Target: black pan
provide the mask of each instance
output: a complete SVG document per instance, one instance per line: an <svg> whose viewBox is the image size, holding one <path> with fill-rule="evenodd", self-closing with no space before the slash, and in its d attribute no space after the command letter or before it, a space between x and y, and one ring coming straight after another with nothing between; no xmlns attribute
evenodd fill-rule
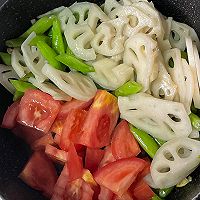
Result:
<svg viewBox="0 0 200 200"><path fill-rule="evenodd" d="M17 177L27 160L30 154L29 148L23 142L8 131L0 128L0 199L11 200L43 200L44 198L40 193L30 188L20 181ZM73 0L4 0L0 0L0 51L5 49L4 43L6 39L15 38L25 31L30 25L30 20L39 15L49 10L62 5L66 5L68 6L74 2ZM200 37L200 0L153 0L156 6L161 12L167 16L172 16L177 20L188 24L195 28ZM193 181L183 188L175 190L169 197L170 200L185 200L200 199L200 166L192 175ZM11 96L0 84L0 121L1 121L4 113L13 100ZM101 3L100 1L94 1Z"/></svg>

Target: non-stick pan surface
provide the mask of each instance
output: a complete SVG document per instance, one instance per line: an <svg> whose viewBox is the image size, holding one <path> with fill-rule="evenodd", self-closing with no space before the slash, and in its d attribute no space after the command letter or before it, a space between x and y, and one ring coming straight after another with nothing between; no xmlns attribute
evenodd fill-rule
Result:
<svg viewBox="0 0 200 200"><path fill-rule="evenodd" d="M0 129L0 199L11 200L42 200L45 198L38 192L31 189L18 179L17 177L28 159L30 152L27 146L21 140L17 138L7 130ZM6 39L15 38L25 31L30 25L30 20L39 15L49 10L62 5L70 5L75 1L71 0L0 0L0 51L5 49L4 43ZM153 0L157 9L165 15L173 17L180 22L184 22L194 27L200 37L200 0ZM193 198L200 199L197 197L200 192L200 166L192 175L193 181L183 188L175 190L168 199L173 200L192 200ZM0 121L1 121L4 113L12 101L11 95L0 85ZM97 3L103 3L100 1L94 1Z"/></svg>

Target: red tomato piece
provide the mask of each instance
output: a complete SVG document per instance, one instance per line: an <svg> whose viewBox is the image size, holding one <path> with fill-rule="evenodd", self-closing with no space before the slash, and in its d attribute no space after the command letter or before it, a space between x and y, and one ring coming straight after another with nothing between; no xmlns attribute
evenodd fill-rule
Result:
<svg viewBox="0 0 200 200"><path fill-rule="evenodd" d="M72 140L73 142L78 144L82 144L88 147L95 148L100 148L109 145L111 137L112 132L117 123L117 122L119 115L119 111L116 97L104 90L99 90L96 94L94 101L89 110L83 126L80 133L75 137Z"/></svg>
<svg viewBox="0 0 200 200"><path fill-rule="evenodd" d="M106 187L112 191L116 194L121 197L128 189L137 177L138 174L143 170L145 166L145 162L141 159L137 158L128 158L119 160L116 161L108 164L102 168L99 169L94 175L94 177L97 183L102 186Z"/></svg>
<svg viewBox="0 0 200 200"><path fill-rule="evenodd" d="M19 109L19 101L15 102L7 109L7 110L5 114L3 119L2 126L4 128L13 129L16 125L17 122L16 121L18 115Z"/></svg>
<svg viewBox="0 0 200 200"><path fill-rule="evenodd" d="M18 120L20 123L28 126L33 127L46 133L49 131L61 107L61 106L60 102L55 100L49 95L39 90L27 90L21 100L20 103L19 107Z"/></svg>
<svg viewBox="0 0 200 200"><path fill-rule="evenodd" d="M27 144L31 144L33 143L44 136L45 136L44 132L41 131L31 127L22 125L22 124L17 123L17 124L12 131L15 135L23 139Z"/></svg>
<svg viewBox="0 0 200 200"><path fill-rule="evenodd" d="M66 119L62 133L60 141L60 146L62 150L68 151L70 143L71 143L72 138L77 137L78 137L80 131L82 126L83 126L84 121L87 114L87 111L78 109L75 109L71 110Z"/></svg>
<svg viewBox="0 0 200 200"><path fill-rule="evenodd" d="M111 147L113 155L115 158L116 159L128 158L131 157L136 156L141 152L138 144L134 137L131 133L127 122L124 120L122 120L116 127L114 131L111 143Z"/></svg>
<svg viewBox="0 0 200 200"><path fill-rule="evenodd" d="M100 193L98 197L98 200L113 200L113 199L115 195L112 191L105 187L101 186L100 187Z"/></svg>
<svg viewBox="0 0 200 200"><path fill-rule="evenodd" d="M112 200L134 200L132 196L129 192L124 193L121 197L120 197L116 195L114 197Z"/></svg>
<svg viewBox="0 0 200 200"><path fill-rule="evenodd" d="M69 173L67 164L66 163L56 183L53 191L53 195L51 199L52 200L64 200L65 189L67 184L69 180Z"/></svg>
<svg viewBox="0 0 200 200"><path fill-rule="evenodd" d="M86 152L85 161L85 168L89 169L91 172L92 173L96 171L97 170L100 163L104 155L104 152L106 151L99 149L95 149L87 148Z"/></svg>
<svg viewBox="0 0 200 200"><path fill-rule="evenodd" d="M141 180L140 181L136 183L133 193L134 195L137 199L138 200L148 200L152 199L153 195L154 197L154 192L152 190L144 180L143 179Z"/></svg>
<svg viewBox="0 0 200 200"><path fill-rule="evenodd" d="M60 145L60 140L61 136L58 134L56 134L54 138L55 145L56 143L59 147Z"/></svg>
<svg viewBox="0 0 200 200"><path fill-rule="evenodd" d="M113 155L111 149L111 148L112 147L108 146L105 151L105 153L99 165L99 168L103 167L108 164L112 162L116 161L116 160Z"/></svg>
<svg viewBox="0 0 200 200"><path fill-rule="evenodd" d="M45 152L48 156L49 157L54 161L61 164L65 164L67 162L68 158L68 153L53 146L49 144L47 146L46 144Z"/></svg>
<svg viewBox="0 0 200 200"><path fill-rule="evenodd" d="M61 135L64 124L65 121L69 113L72 109L79 109L84 110L88 108L91 104L93 100L94 99L92 99L88 101L87 102L74 99L70 100L72 101L67 102L61 106L60 112L59 112L55 121L51 128L51 131L56 133L60 135Z"/></svg>
<svg viewBox="0 0 200 200"><path fill-rule="evenodd" d="M33 150L44 150L47 144L53 145L54 144L54 140L51 133L47 133L49 134L46 134L42 137L31 144L32 151Z"/></svg>
<svg viewBox="0 0 200 200"><path fill-rule="evenodd" d="M57 180L57 176L56 171L53 164L52 163L44 153L40 152L35 152L32 156L19 176L26 184L35 189L38 190L42 191L45 196L50 197L52 196L52 194L55 184Z"/></svg>
<svg viewBox="0 0 200 200"><path fill-rule="evenodd" d="M68 152L68 162L69 176L69 180L72 181L76 179L81 178L83 173L83 168L82 159L79 158L81 157L79 157L73 144L71 144Z"/></svg>

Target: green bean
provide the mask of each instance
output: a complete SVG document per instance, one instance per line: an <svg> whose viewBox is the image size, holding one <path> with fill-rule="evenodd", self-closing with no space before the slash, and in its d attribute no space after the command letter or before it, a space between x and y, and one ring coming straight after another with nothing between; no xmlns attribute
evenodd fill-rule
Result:
<svg viewBox="0 0 200 200"><path fill-rule="evenodd" d="M11 55L7 53L1 52L0 53L0 57L4 64L7 65L11 65Z"/></svg>
<svg viewBox="0 0 200 200"><path fill-rule="evenodd" d="M37 46L38 41L43 41L47 43L49 45L51 45L51 40L48 36L42 35L37 35L37 36L33 38L29 44L31 46Z"/></svg>
<svg viewBox="0 0 200 200"><path fill-rule="evenodd" d="M174 188L175 187L169 187L171 188L161 189L159 191L159 195L161 198L165 198L166 197L171 193Z"/></svg>
<svg viewBox="0 0 200 200"><path fill-rule="evenodd" d="M13 97L13 101L16 101L20 99L24 94L24 92L21 92L16 90Z"/></svg>
<svg viewBox="0 0 200 200"><path fill-rule="evenodd" d="M25 33L20 36L26 38L33 32L34 32L37 34L35 35L40 35L46 32L52 25L55 18L55 16L53 15L49 17L45 16L41 18L37 21L36 22L36 23L31 26Z"/></svg>
<svg viewBox="0 0 200 200"><path fill-rule="evenodd" d="M123 85L117 89L116 89L114 93L115 93L115 96L127 96L129 95L139 93L137 92L141 91L142 87L142 85L134 81L129 81Z"/></svg>
<svg viewBox="0 0 200 200"><path fill-rule="evenodd" d="M95 71L93 67L94 66L91 66L85 63L81 60L71 55L67 54L62 54L64 55L60 55L56 57L56 59L67 66L83 73L93 72Z"/></svg>
<svg viewBox="0 0 200 200"><path fill-rule="evenodd" d="M154 195L151 199L152 200L162 200L160 197L155 194Z"/></svg>
<svg viewBox="0 0 200 200"><path fill-rule="evenodd" d="M28 89L36 89L36 87L31 84L31 83L19 80L10 80L11 84L15 87L16 90L20 92L24 92Z"/></svg>
<svg viewBox="0 0 200 200"><path fill-rule="evenodd" d="M59 54L64 54L65 52L65 48L62 35L60 22L58 18L56 18L53 23L52 32L52 46L55 51Z"/></svg>
<svg viewBox="0 0 200 200"><path fill-rule="evenodd" d="M61 70L65 70L64 69L60 62L59 62L55 59L57 55L57 54L48 44L43 41L38 41L37 46L39 49L44 58L48 61L48 63L57 69Z"/></svg>
<svg viewBox="0 0 200 200"><path fill-rule="evenodd" d="M161 146L166 143L166 141L156 138L153 139L157 142L157 143L160 147Z"/></svg>
<svg viewBox="0 0 200 200"><path fill-rule="evenodd" d="M199 131L200 131L200 117L199 117L193 113L192 112L189 116L192 126Z"/></svg>
<svg viewBox="0 0 200 200"><path fill-rule="evenodd" d="M14 48L22 47L21 46L23 42L24 42L26 38L22 37L19 37L19 38L7 40L5 43L7 47Z"/></svg>
<svg viewBox="0 0 200 200"><path fill-rule="evenodd" d="M132 133L140 145L148 155L152 158L153 158L159 148L159 146L151 136L145 132L136 128L130 124L130 129Z"/></svg>

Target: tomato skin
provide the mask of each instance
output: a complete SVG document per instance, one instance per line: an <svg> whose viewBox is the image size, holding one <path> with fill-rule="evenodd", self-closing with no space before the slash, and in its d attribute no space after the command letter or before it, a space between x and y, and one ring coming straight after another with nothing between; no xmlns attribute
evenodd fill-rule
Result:
<svg viewBox="0 0 200 200"><path fill-rule="evenodd" d="M88 148L86 149L85 164L85 168L89 169L91 173L93 173L97 170L100 163L104 155L105 151L100 149L94 149Z"/></svg>
<svg viewBox="0 0 200 200"><path fill-rule="evenodd" d="M69 113L72 109L79 109L84 110L88 108L91 104L93 101L93 99L92 99L88 101L87 102L74 99L70 100L72 101L67 102L62 105L60 110L56 118L56 119L51 128L51 131L56 133L60 135L62 134L63 126L64 128L64 123Z"/></svg>
<svg viewBox="0 0 200 200"><path fill-rule="evenodd" d="M60 164L64 164L63 165L67 162L68 158L68 153L62 150L58 149L55 147L49 144L47 146L46 144L45 152L48 156L49 157L54 161Z"/></svg>
<svg viewBox="0 0 200 200"><path fill-rule="evenodd" d="M72 138L75 139L73 138L79 137L79 134L82 126L84 122L85 118L87 114L87 111L78 109L74 109L69 112L69 113L64 124L64 127L61 135L60 142L60 148L66 151L68 151L71 141L73 141Z"/></svg>
<svg viewBox="0 0 200 200"><path fill-rule="evenodd" d="M136 200L148 200L152 199L153 195L154 197L154 192L152 190L148 185L142 178L139 182L137 182L133 191L134 196L138 199Z"/></svg>
<svg viewBox="0 0 200 200"><path fill-rule="evenodd" d="M2 125L0 125L4 128L13 129L16 125L17 121L16 120L18 115L19 109L19 101L17 101L13 103L7 110L3 118Z"/></svg>
<svg viewBox="0 0 200 200"><path fill-rule="evenodd" d="M137 158L125 158L127 159L123 159L112 162L101 168L96 172L94 174L95 181L101 186L103 186L109 189L114 193L120 197L125 193L137 177L138 174L143 170L145 166L145 162L141 159Z"/></svg>
<svg viewBox="0 0 200 200"><path fill-rule="evenodd" d="M79 137L74 138L73 142L78 144L82 144L88 147L93 148L100 148L109 145L111 139L111 135L114 128L116 126L119 115L119 111L116 97L104 90L99 90L97 92L93 102L89 110L86 118L84 123Z"/></svg>
<svg viewBox="0 0 200 200"><path fill-rule="evenodd" d="M69 180L72 181L82 177L83 173L83 168L82 159L79 158L81 157L79 157L73 144L71 144L68 152L68 164L69 176Z"/></svg>
<svg viewBox="0 0 200 200"><path fill-rule="evenodd" d="M50 197L52 196L52 194L55 184L57 180L57 176L56 171L53 164L43 152L39 152L37 151L33 153L33 154L23 170L20 174L19 176L26 184L35 189L38 190L42 191L45 196Z"/></svg>
<svg viewBox="0 0 200 200"><path fill-rule="evenodd" d="M113 199L115 195L112 191L105 187L101 186L100 187L100 193L98 197L98 200L113 200Z"/></svg>
<svg viewBox="0 0 200 200"><path fill-rule="evenodd" d="M136 156L141 152L138 144L134 137L131 133L127 122L124 120L122 120L116 127L114 131L111 143L111 147L113 155L115 158L116 159L128 158L131 157Z"/></svg>
<svg viewBox="0 0 200 200"><path fill-rule="evenodd" d="M31 145L32 144L39 139L45 136L45 133L41 131L31 127L22 125L22 124L17 123L15 127L12 130L13 133L17 136L23 139L26 143Z"/></svg>
<svg viewBox="0 0 200 200"><path fill-rule="evenodd" d="M114 196L112 200L134 200L132 196L129 192L127 192L123 194L122 197L120 197L116 195Z"/></svg>
<svg viewBox="0 0 200 200"><path fill-rule="evenodd" d="M53 145L54 144L54 140L51 133L47 133L49 134L46 134L42 137L39 139L35 141L31 144L31 149L35 151L38 150L44 150L47 144Z"/></svg>
<svg viewBox="0 0 200 200"><path fill-rule="evenodd" d="M108 145L105 150L105 153L99 165L99 168L103 167L108 164L112 162L116 161L116 160L113 155L111 149L110 145L109 147Z"/></svg>
<svg viewBox="0 0 200 200"><path fill-rule="evenodd" d="M50 129L61 107L61 106L60 102L55 100L49 95L39 90L32 90L32 89L26 91L20 102L19 109L18 118L18 122L24 125L30 126L47 133Z"/></svg>

